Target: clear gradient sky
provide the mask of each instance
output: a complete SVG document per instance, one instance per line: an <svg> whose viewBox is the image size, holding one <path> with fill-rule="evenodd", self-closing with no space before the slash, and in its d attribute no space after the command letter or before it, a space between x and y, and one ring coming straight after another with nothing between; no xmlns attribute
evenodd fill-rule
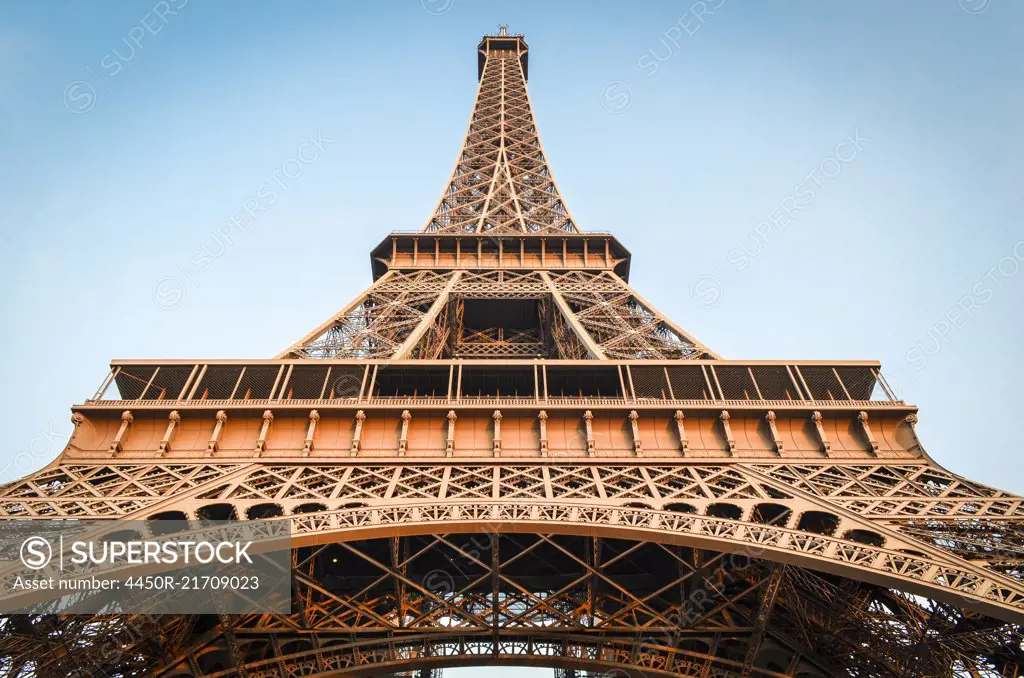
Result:
<svg viewBox="0 0 1024 678"><path fill-rule="evenodd" d="M1020 493L1024 492L1020 444L1024 375L1020 349L1024 292L1024 4L1011 0L770 2L707 0L703 17L691 2L421 0L342 2L133 1L113 3L55 0L0 5L0 191L2 314L4 449L0 456L5 481L50 462L70 433L69 405L91 396L112 358L258 358L274 356L370 283L368 251L391 230L420 230L450 174L467 122L476 86L475 43L500 22L525 35L531 47L530 89L549 159L576 221L586 230L614 231L633 253L632 282L645 297L726 358L880 359L905 398L922 407L919 432L929 453L955 472ZM239 219L255 197L263 211Z"/></svg>

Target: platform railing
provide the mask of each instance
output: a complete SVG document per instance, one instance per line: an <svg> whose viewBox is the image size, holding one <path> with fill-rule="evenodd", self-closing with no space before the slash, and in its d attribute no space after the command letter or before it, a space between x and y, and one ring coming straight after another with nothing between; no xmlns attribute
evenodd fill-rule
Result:
<svg viewBox="0 0 1024 678"><path fill-rule="evenodd" d="M510 359L425 361L353 360L171 361L115 361L99 388L83 405L110 407L262 407L277 406L342 407L367 405L423 407L478 406L531 407L700 407L838 408L906 405L886 382L877 362L711 361L575 361Z"/></svg>

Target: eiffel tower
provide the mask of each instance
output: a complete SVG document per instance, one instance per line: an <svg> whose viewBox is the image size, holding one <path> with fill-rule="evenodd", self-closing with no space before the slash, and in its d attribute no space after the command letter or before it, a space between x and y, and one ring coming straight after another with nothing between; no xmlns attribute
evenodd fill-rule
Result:
<svg viewBox="0 0 1024 678"><path fill-rule="evenodd" d="M724 360L664 315L629 285L631 254L613 234L582 232L566 206L544 155L527 89L529 53L525 39L502 28L478 45L479 88L462 152L436 209L421 231L389 234L373 251L371 287L273 360L116 360L94 396L73 407L74 434L57 460L39 472L0 488L0 510L4 519L287 519L292 522L293 606L290 614L137 617L13 616L1 620L0 653L5 675L212 676L216 677L434 675L447 667L489 665L548 666L564 677L604 674L713 677L940 676L1024 676L1024 499L959 477L930 459L916 433L917 409L894 396L876 362ZM124 651L99 655L91 648L110 637Z"/></svg>

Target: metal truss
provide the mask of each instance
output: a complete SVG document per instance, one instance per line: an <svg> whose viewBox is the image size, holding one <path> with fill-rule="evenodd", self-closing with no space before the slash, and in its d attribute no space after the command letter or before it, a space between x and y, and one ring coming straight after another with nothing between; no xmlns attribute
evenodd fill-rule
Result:
<svg viewBox="0 0 1024 678"><path fill-rule="evenodd" d="M464 144L449 184L424 231L448 233L486 232L497 235L507 233L579 233L560 194L544 155L528 93L521 60L523 44L514 49L488 49L476 101Z"/></svg>
<svg viewBox="0 0 1024 678"><path fill-rule="evenodd" d="M395 239L387 272L353 302L279 356L295 358L521 358L662 359L718 358L713 353L643 300L614 269L623 260L612 260L606 240L604 256L594 259L588 249L589 243L571 218L545 159L526 87L526 44L519 38L492 43L488 37L481 46L482 67L479 90L463 148L449 184L424 231L446 237L443 250L456 253L454 260L440 266L442 241L434 240L433 268L419 271L419 241L413 243L412 270L399 267ZM465 327L462 303L468 299L539 301L538 306L522 327ZM518 261L525 262L526 239L541 244L539 269L507 270L502 239L508 236L529 236L518 241ZM483 258L483 241L476 241L476 269L461 265L462 239L468 234L488 234L499 253L491 259ZM562 235L573 240L562 240L559 263L570 270L547 269L545 236Z"/></svg>
<svg viewBox="0 0 1024 678"><path fill-rule="evenodd" d="M78 465L48 469L3 489L0 508L7 518L149 518L175 515L201 519L215 506L241 518L294 515L295 533L336 531L339 539L354 539L364 531L443 525L449 530L478 523L532 523L537 530L578 529L581 525L643 533L647 539L677 542L689 538L725 551L738 547L752 548L782 562L796 562L853 578L928 593L938 598L954 596L992 614L1024 615L1024 591L1021 499L962 479L929 465L787 465L735 464L622 466L614 465L501 466L488 464L419 466L371 465L270 465L259 463L228 466L146 465ZM899 502L923 483L931 484L933 497L918 495L913 506ZM951 509L948 496L971 500ZM779 481L777 476L805 478L800 484ZM839 476L848 479L840 489L832 481ZM843 493L842 501L826 497Z"/></svg>
<svg viewBox="0 0 1024 678"><path fill-rule="evenodd" d="M75 653L52 651L55 646L82 644L82 633L121 633L125 643L115 660L99 664L113 675L252 677L366 675L463 665L509 664L547 666L624 674L740 677L763 676L1019 676L1022 666L1021 627L968 613L943 603L748 555L626 539L542 533L483 532L389 537L296 548L292 553L296 603L291 614L200 618L100 618L83 625L80 617L48 617L45 635L25 618L7 618L3 626L17 641L13 664L43 676L73 675L92 668Z"/></svg>
<svg viewBox="0 0 1024 678"><path fill-rule="evenodd" d="M480 330L466 330L461 327L450 355L457 358L502 357L533 357L546 353L544 338L539 332L532 330L519 330L505 331L501 328Z"/></svg>
<svg viewBox="0 0 1024 678"><path fill-rule="evenodd" d="M960 478L930 460L914 430L917 409L894 396L874 363L725 362L641 297L628 283L630 254L609 234L580 233L546 164L527 90L527 43L504 30L480 43L480 85L466 139L448 187L423 232L391 235L372 252L374 284L273 361L118 361L92 400L74 408L75 435L56 463L0 488L0 520L280 518L292 522L293 608L289 614L86 617L69 615L0 617L0 676L274 677L418 674L435 678L443 667L493 664L553 667L569 678L581 675L810 678L1024 677L1024 498ZM118 399L102 399L113 383Z"/></svg>
<svg viewBox="0 0 1024 678"><path fill-rule="evenodd" d="M511 271L497 270L491 271L467 272L453 289L453 293L467 299L485 299L489 300L512 299L545 299L550 289L539 271Z"/></svg>
<svg viewBox="0 0 1024 678"><path fill-rule="evenodd" d="M391 271L380 278L367 290L337 314L287 351L287 355L298 357L320 359L349 358L389 358L402 348L404 341L414 332L430 311L438 297L447 287L457 274L453 272L416 271L408 272Z"/></svg>
<svg viewBox="0 0 1024 678"><path fill-rule="evenodd" d="M546 316L550 317L549 334L553 350L548 353L557 359L580 360L586 359L592 355L592 344L586 340L585 330L581 330L579 324L574 322L565 314L552 309Z"/></svg>
<svg viewBox="0 0 1024 678"><path fill-rule="evenodd" d="M573 271L551 276L553 287L565 300L572 315L583 327L593 343L597 357L629 359L688 359L708 357L709 351L687 333L658 312L619 277L606 271L598 272Z"/></svg>
<svg viewBox="0 0 1024 678"><path fill-rule="evenodd" d="M541 357L648 360L709 358L713 353L659 312L618 276L608 271L575 271L550 274L544 271L460 271L390 271L341 312L281 355L285 357L332 359L357 358L474 358ZM466 327L464 320L465 300L538 301L524 328Z"/></svg>
<svg viewBox="0 0 1024 678"><path fill-rule="evenodd" d="M968 480L928 463L794 463L788 464L704 463L698 464L655 462L647 465L568 462L546 465L476 463L409 465L364 460L356 464L275 464L267 462L73 462L51 466L0 488L0 515L15 518L108 518L128 516L157 506L159 502L199 495L240 500L297 502L326 500L332 508L354 500L379 501L515 499L641 502L653 508L679 501L703 503L727 500L747 506L752 502L790 500L796 496L812 497L822 505L836 507L873 520L899 522L919 531L929 528L980 532L979 521L1018 526L1024 520L1024 498Z"/></svg>

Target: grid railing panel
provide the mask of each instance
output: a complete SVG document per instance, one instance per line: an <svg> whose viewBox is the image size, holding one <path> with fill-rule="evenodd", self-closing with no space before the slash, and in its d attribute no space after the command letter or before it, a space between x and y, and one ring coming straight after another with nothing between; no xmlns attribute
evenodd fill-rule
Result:
<svg viewBox="0 0 1024 678"><path fill-rule="evenodd" d="M462 397L531 397L538 401L565 398L588 401L658 404L760 403L774 406L804 403L851 405L855 403L902 402L897 395L884 388L875 365L844 365L785 363L694 362L670 361L604 361L590 365L584 362L534 360L532 365L469 360L405 361L360 360L310 363L291 361L173 363L115 365L109 378L117 388L104 388L89 402L189 403L328 402L393 397L423 401L447 401L446 393L456 397L461 374ZM496 387L477 388L480 376L490 374L499 381Z"/></svg>

